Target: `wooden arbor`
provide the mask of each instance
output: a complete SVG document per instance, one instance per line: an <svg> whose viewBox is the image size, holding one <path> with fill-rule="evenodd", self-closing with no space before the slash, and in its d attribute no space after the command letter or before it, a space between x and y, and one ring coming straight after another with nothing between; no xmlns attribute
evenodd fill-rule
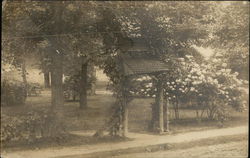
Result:
<svg viewBox="0 0 250 158"><path fill-rule="evenodd" d="M163 72L167 72L168 70L168 65L165 63L159 60L147 55L147 52L143 51L127 51L127 52L121 55L120 58L121 71L122 71L124 77L122 85L124 90L125 89L128 83L127 81L129 77L132 77L145 74L146 75L154 75L157 79L157 94L156 94L154 107L152 109L152 118L153 124L157 126L159 133L163 133L164 131L164 112L163 107L164 109L163 88L163 82L160 76ZM125 102L126 97L125 92L122 93L124 101L122 101L123 111L123 117L122 115L123 121L122 120L123 127L123 134L125 137L128 131L128 107L126 101ZM168 130L168 117L166 114L166 118L167 120L166 125L167 125L165 129ZM166 110L167 108L168 104L167 106L166 104Z"/></svg>

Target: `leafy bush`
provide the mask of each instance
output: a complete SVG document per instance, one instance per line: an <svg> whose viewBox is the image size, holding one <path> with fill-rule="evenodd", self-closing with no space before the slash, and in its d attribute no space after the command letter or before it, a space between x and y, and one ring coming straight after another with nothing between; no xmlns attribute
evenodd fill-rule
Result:
<svg viewBox="0 0 250 158"><path fill-rule="evenodd" d="M42 86L38 83L28 83L27 88L27 95L30 96L39 96L40 95L42 90L43 90Z"/></svg>
<svg viewBox="0 0 250 158"><path fill-rule="evenodd" d="M175 116L177 120L179 117L179 113L178 111L179 103L185 103L188 105L192 105L196 109L197 120L200 120L205 112L207 112L207 118L213 120L223 121L227 119L230 115L228 111L232 108L238 111L242 111L246 110L246 102L244 102L243 93L242 88L244 84L248 84L248 82L238 78L238 73L236 72L233 73L231 69L228 68L226 63L222 63L219 59L203 62L199 64L195 61L194 57L190 55L186 55L185 60L184 58L180 58L174 62L176 66L171 70L175 71L170 71L166 74L162 74L163 83L164 89L164 99L169 101L173 107L175 111ZM156 85L153 77L143 76L133 80L133 85L129 90L132 96L156 97Z"/></svg>
<svg viewBox="0 0 250 158"><path fill-rule="evenodd" d="M64 81L64 96L66 100L70 100L70 99L74 100L79 99L80 89L79 87L80 83L80 74L73 74L75 75L66 76L65 80ZM96 81L96 77L89 74L88 73L87 84L88 94L89 94L91 89L93 85Z"/></svg>
<svg viewBox="0 0 250 158"><path fill-rule="evenodd" d="M13 80L5 80L1 81L1 105L5 106L9 106L22 105L25 103L26 97L26 92L24 84L21 82Z"/></svg>
<svg viewBox="0 0 250 158"><path fill-rule="evenodd" d="M59 121L54 113L47 111L33 111L28 113L24 116L12 116L2 115L1 120L2 125L1 126L1 141L5 144L7 144L12 141L26 141L30 142L34 141L38 139L50 137L57 137L61 134L65 133L65 131L64 127L60 121Z"/></svg>

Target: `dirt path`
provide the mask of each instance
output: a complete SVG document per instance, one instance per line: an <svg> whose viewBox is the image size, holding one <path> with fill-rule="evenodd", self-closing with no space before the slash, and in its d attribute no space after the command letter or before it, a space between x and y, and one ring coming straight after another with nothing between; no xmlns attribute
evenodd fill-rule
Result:
<svg viewBox="0 0 250 158"><path fill-rule="evenodd" d="M247 156L248 150L247 152L248 146L248 142L246 141L242 141L238 142L233 142L225 144L221 144L205 146L201 147L195 147L187 149L183 149L171 151L162 151L150 153L149 152L139 153L129 154L117 156L113 156L112 158L167 158L165 157L174 158L186 157L191 158L246 158Z"/></svg>
<svg viewBox="0 0 250 158"><path fill-rule="evenodd" d="M130 133L129 136L131 138L135 138L131 141L116 143L102 143L94 145L85 145L73 147L53 148L37 150L31 150L12 152L7 152L9 153L3 152L1 157L8 158L40 158L63 157L65 156L74 157L74 155L81 155L94 153L99 152L103 152L130 148L145 147L151 145L163 144L168 143L177 143L184 142L193 141L201 139L216 137L221 136L227 136L231 135L244 134L248 132L248 126L242 126L238 127L217 129L203 131L183 133L179 134L171 135L152 135L146 134Z"/></svg>

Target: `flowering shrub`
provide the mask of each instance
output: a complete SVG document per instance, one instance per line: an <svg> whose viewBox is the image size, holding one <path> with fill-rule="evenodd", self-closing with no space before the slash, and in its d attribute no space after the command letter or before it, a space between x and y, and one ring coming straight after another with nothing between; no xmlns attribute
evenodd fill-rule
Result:
<svg viewBox="0 0 250 158"><path fill-rule="evenodd" d="M227 108L232 107L237 110L245 110L246 106L243 102L242 96L242 92L240 88L245 81L241 80L237 78L238 73L232 73L230 69L226 68L228 64L224 63L221 64L221 61L215 59L206 63L200 65L196 64L191 56L189 56L187 61L184 65L186 64L186 68L188 68L190 72L186 79L189 81L190 89L188 96L193 99L206 106L207 113L209 118L212 119L225 120L229 114Z"/></svg>
<svg viewBox="0 0 250 158"><path fill-rule="evenodd" d="M194 57L190 55L186 55L185 58L177 58L174 62L175 64L173 70L161 75L164 81L164 98L170 102L173 106L175 111L175 115L178 120L179 116L179 104L182 102L190 103L196 107L196 114L198 119L200 119L206 111L208 119L225 121L229 115L229 109L233 108L236 110L241 111L246 110L246 103L242 97L243 95L241 88L244 84L248 84L248 82L237 78L238 72L232 73L231 69L227 68L227 63L222 63L219 59L214 59L210 61L206 61L200 64L195 61ZM130 91L131 95L138 95L148 97L155 97L156 91L156 80L153 76L149 77L144 76L133 80L133 85Z"/></svg>

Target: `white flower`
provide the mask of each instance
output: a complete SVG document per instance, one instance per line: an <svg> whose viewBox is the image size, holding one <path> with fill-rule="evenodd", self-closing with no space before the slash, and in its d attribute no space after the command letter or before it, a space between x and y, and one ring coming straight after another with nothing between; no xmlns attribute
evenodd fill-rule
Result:
<svg viewBox="0 0 250 158"><path fill-rule="evenodd" d="M194 91L195 89L196 88L192 87L191 86L190 91Z"/></svg>
<svg viewBox="0 0 250 158"><path fill-rule="evenodd" d="M184 58L178 58L179 61L184 61Z"/></svg>
<svg viewBox="0 0 250 158"><path fill-rule="evenodd" d="M174 84L174 82L171 82L171 84Z"/></svg>
<svg viewBox="0 0 250 158"><path fill-rule="evenodd" d="M181 80L180 79L176 79L176 81L178 84Z"/></svg>
<svg viewBox="0 0 250 158"><path fill-rule="evenodd" d="M231 69L226 69L226 72L229 73L231 72Z"/></svg>
<svg viewBox="0 0 250 158"><path fill-rule="evenodd" d="M225 67L228 65L225 63L223 63L222 66Z"/></svg>
<svg viewBox="0 0 250 158"><path fill-rule="evenodd" d="M195 81L194 80L193 85L197 85L197 82Z"/></svg>
<svg viewBox="0 0 250 158"><path fill-rule="evenodd" d="M169 83L171 82L167 82L167 85L171 84Z"/></svg>
<svg viewBox="0 0 250 158"><path fill-rule="evenodd" d="M148 88L152 87L152 83L151 86L149 83L148 85L147 83L146 88Z"/></svg>
<svg viewBox="0 0 250 158"><path fill-rule="evenodd" d="M143 81L143 79L142 78L138 78L137 81Z"/></svg>
<svg viewBox="0 0 250 158"><path fill-rule="evenodd" d="M189 55L184 55L188 58L191 58L193 56Z"/></svg>
<svg viewBox="0 0 250 158"><path fill-rule="evenodd" d="M226 69L221 69L220 72L226 72Z"/></svg>
<svg viewBox="0 0 250 158"><path fill-rule="evenodd" d="M218 80L216 79L214 79L214 83L217 84L218 84Z"/></svg>
<svg viewBox="0 0 250 158"><path fill-rule="evenodd" d="M206 73L206 70L202 70L202 73Z"/></svg>

